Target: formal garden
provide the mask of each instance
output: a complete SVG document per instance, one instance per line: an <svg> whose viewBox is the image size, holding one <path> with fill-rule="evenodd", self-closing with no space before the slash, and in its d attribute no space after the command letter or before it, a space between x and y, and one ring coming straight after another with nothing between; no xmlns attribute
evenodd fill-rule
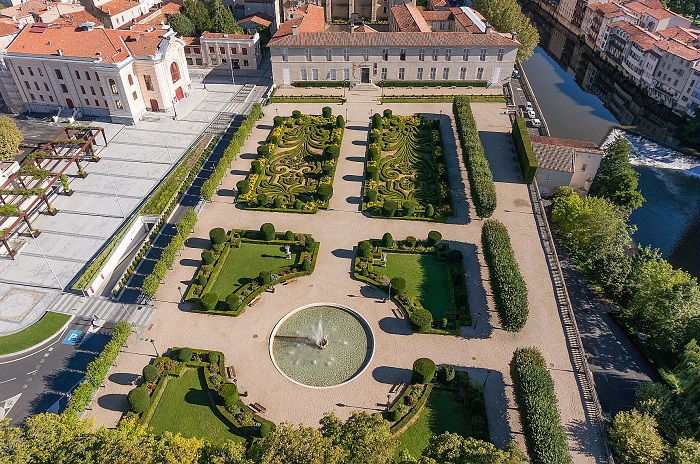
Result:
<svg viewBox="0 0 700 464"><path fill-rule="evenodd" d="M373 217L393 217L424 220L443 221L452 214L452 205L440 125L440 120L432 120L420 114L409 116L394 115L390 109L385 109L382 116L378 113L373 116L370 130L366 161L363 209Z"/></svg>
<svg viewBox="0 0 700 464"><path fill-rule="evenodd" d="M331 107L324 107L320 116L305 115L296 109L288 119L278 115L274 119L274 125L265 143L257 148L258 158L251 163L251 170L247 178L237 183L238 197L237 201L249 209L306 213L314 213L321 209L328 208L329 201L333 194L333 182L345 125L344 119L341 115L333 116Z"/></svg>
<svg viewBox="0 0 700 464"><path fill-rule="evenodd" d="M223 228L211 229L210 234L211 249L201 252L202 263L184 299L195 303L195 311L213 314L231 315L236 316L242 313L246 307L256 304L258 296L265 291L274 291L275 284L293 282L296 278L311 274L315 266L319 245L310 235L291 232L279 233L275 231L274 225L265 222L258 230L245 230L235 229L226 233Z"/></svg>
<svg viewBox="0 0 700 464"><path fill-rule="evenodd" d="M418 240L411 235L402 240L395 240L390 233L385 233L382 238L363 241L358 244L354 265L354 276L359 280L367 282L386 291L396 298L397 303L409 316L413 329L420 332L451 334L458 334L461 326L470 326L471 322L463 264L463 254L458 250L450 250L449 245L442 242L442 235L436 231L431 231L426 239Z"/></svg>
<svg viewBox="0 0 700 464"><path fill-rule="evenodd" d="M168 355L156 358L143 368L143 384L129 391L128 398L130 409L128 416L136 415L140 424L151 429L157 435L167 431L180 434L188 438L203 438L220 445L229 440L244 444L257 437L267 436L275 425L265 420L242 401L234 378L229 377L232 371L231 367L226 365L223 353L215 351L197 350L184 347L170 349Z"/></svg>

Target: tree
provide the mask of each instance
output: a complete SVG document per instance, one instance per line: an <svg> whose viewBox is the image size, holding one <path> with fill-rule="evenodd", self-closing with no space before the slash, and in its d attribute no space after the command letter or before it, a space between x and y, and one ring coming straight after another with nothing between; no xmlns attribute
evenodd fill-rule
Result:
<svg viewBox="0 0 700 464"><path fill-rule="evenodd" d="M436 368L435 362L428 358L420 358L413 362L413 368L412 383L422 384L426 384L431 382L435 374Z"/></svg>
<svg viewBox="0 0 700 464"><path fill-rule="evenodd" d="M221 397L224 405L228 408L233 406L238 403L239 399L239 393L236 384L232 383L226 383L220 386L219 393Z"/></svg>
<svg viewBox="0 0 700 464"><path fill-rule="evenodd" d="M127 396L128 400L131 410L138 414L143 413L150 405L151 400L147 390L143 387L136 387L129 392Z"/></svg>
<svg viewBox="0 0 700 464"><path fill-rule="evenodd" d="M6 116L0 116L0 161L7 160L12 160L17 153L19 145L24 138L13 120Z"/></svg>
<svg viewBox="0 0 700 464"><path fill-rule="evenodd" d="M276 234L274 225L270 223L265 223L261 225L260 229L260 233L263 240L268 241L274 240Z"/></svg>
<svg viewBox="0 0 700 464"><path fill-rule="evenodd" d="M167 20L172 29L179 35L183 37L190 37L194 36L196 32L195 27L191 20L185 15L181 13L175 13L168 16Z"/></svg>
<svg viewBox="0 0 700 464"><path fill-rule="evenodd" d="M254 441L249 451L249 457L259 463L282 464L290 463L309 464L340 464L345 453L341 448L333 444L331 439L323 435L319 429L302 425L296 428L286 423L278 425L266 438Z"/></svg>
<svg viewBox="0 0 700 464"><path fill-rule="evenodd" d="M531 23L528 17L523 14L520 5L514 0L475 0L471 6L485 17L487 21L493 25L499 32L505 33L516 32L517 36L516 39L522 44L517 53L517 60L527 60L533 53L534 49L539 42L539 34L536 29Z"/></svg>
<svg viewBox="0 0 700 464"><path fill-rule="evenodd" d="M635 171L630 162L630 143L623 137L618 137L606 150L606 154L602 161L589 191L590 195L604 198L620 208L628 215L635 209L639 208L645 200L638 189L639 174Z"/></svg>
<svg viewBox="0 0 700 464"><path fill-rule="evenodd" d="M700 146L700 108L695 107L692 117L688 119L687 123L683 129L681 133L681 137L684 142L690 145L695 147ZM699 12L700 14L700 8L698 8Z"/></svg>
<svg viewBox="0 0 700 464"><path fill-rule="evenodd" d="M679 389L687 398L696 403L700 403L700 348L696 340L692 339L685 347L684 353L680 363L675 367L674 372L679 383Z"/></svg>
<svg viewBox="0 0 700 464"><path fill-rule="evenodd" d="M344 450L345 454L341 462L345 464L386 464L390 462L396 445L389 427L389 423L378 414L373 414L355 411L343 424L332 411L324 415L320 422L322 435L330 440L333 445Z"/></svg>
<svg viewBox="0 0 700 464"><path fill-rule="evenodd" d="M382 246L386 248L392 248L394 245L394 241L392 236L391 233L387 232L383 234L382 241Z"/></svg>
<svg viewBox="0 0 700 464"><path fill-rule="evenodd" d="M211 32L231 34L243 34L245 32L237 23L230 8L229 8L223 4L222 0L209 0L206 5L211 21Z"/></svg>
<svg viewBox="0 0 700 464"><path fill-rule="evenodd" d="M622 411L617 414L609 431L611 446L621 464L653 464L660 463L664 452L664 444L657 430L657 423L652 417L633 409L629 412Z"/></svg>
<svg viewBox="0 0 700 464"><path fill-rule="evenodd" d="M668 460L667 459L668 464L695 464L700 462L700 442L694 440L685 438L678 441L676 445L670 450Z"/></svg>
<svg viewBox="0 0 700 464"><path fill-rule="evenodd" d="M372 252L372 246L370 242L365 240L366 241L361 241L358 246L358 250L357 252L358 256L367 258L371 256Z"/></svg>
<svg viewBox="0 0 700 464"><path fill-rule="evenodd" d="M327 201L332 197L333 193L333 189L332 185L324 183L321 184L317 186L317 193L319 196L323 201Z"/></svg>
<svg viewBox="0 0 700 464"><path fill-rule="evenodd" d="M201 2L197 0L185 0L181 9L181 13L189 18L195 29L195 35L200 35L205 31L211 31L212 25L209 13L206 6Z"/></svg>
<svg viewBox="0 0 700 464"><path fill-rule="evenodd" d="M410 320L413 325L417 326L420 332L425 332L429 331L432 327L433 318L431 312L423 308L418 308L411 312L410 316Z"/></svg>
<svg viewBox="0 0 700 464"><path fill-rule="evenodd" d="M392 288L392 290L394 290L397 295L402 294L406 289L406 282L405 278L401 277L395 277L391 279L390 284Z"/></svg>
<svg viewBox="0 0 700 464"><path fill-rule="evenodd" d="M518 464L527 462L527 458L519 449L515 442L510 442L506 447L499 449L489 442L479 440L469 437L465 438L455 433L447 433L431 436L428 447L423 450L423 456L434 460L439 463L454 464Z"/></svg>

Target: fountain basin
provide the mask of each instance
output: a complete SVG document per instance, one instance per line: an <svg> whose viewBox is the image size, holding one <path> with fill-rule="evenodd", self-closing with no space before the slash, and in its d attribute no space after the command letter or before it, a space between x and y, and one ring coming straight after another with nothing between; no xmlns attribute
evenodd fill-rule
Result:
<svg viewBox="0 0 700 464"><path fill-rule="evenodd" d="M369 363L374 353L374 338L370 327L360 315L348 307L332 303L315 303L298 308L285 315L275 326L270 337L270 355L273 363L280 373L292 382L314 388L321 388L343 385L362 373Z"/></svg>

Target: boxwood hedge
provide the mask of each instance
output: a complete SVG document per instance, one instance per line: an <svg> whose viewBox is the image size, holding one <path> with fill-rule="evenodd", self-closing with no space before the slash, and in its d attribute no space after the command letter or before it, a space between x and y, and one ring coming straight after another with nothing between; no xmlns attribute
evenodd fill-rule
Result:
<svg viewBox="0 0 700 464"><path fill-rule="evenodd" d="M490 219L484 222L482 229L482 240L485 259L489 268L491 284L493 291L496 306L502 326L507 331L520 331L525 325L528 315L528 301L527 288L514 255L507 229L502 223L494 219Z"/></svg>
<svg viewBox="0 0 700 464"><path fill-rule="evenodd" d="M512 126L512 136L514 144L518 157L523 177L525 183L530 184L534 181L537 168L537 161L535 156L527 129L526 120L520 116L516 116Z"/></svg>

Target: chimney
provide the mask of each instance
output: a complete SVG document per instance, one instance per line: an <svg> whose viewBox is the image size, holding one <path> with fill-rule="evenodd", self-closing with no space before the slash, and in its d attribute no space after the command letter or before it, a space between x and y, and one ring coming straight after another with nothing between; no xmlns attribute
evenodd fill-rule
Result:
<svg viewBox="0 0 700 464"><path fill-rule="evenodd" d="M63 56L63 52L62 49L58 49L57 52L58 56Z"/></svg>
<svg viewBox="0 0 700 464"><path fill-rule="evenodd" d="M512 40L516 40L517 33L516 31L512 31L511 34L511 38Z"/></svg>
<svg viewBox="0 0 700 464"><path fill-rule="evenodd" d="M298 25L293 25L292 28L292 35L294 36L298 36L299 32L298 31Z"/></svg>
<svg viewBox="0 0 700 464"><path fill-rule="evenodd" d="M485 25L485 33L488 34L490 33L492 28L491 24L487 22Z"/></svg>

